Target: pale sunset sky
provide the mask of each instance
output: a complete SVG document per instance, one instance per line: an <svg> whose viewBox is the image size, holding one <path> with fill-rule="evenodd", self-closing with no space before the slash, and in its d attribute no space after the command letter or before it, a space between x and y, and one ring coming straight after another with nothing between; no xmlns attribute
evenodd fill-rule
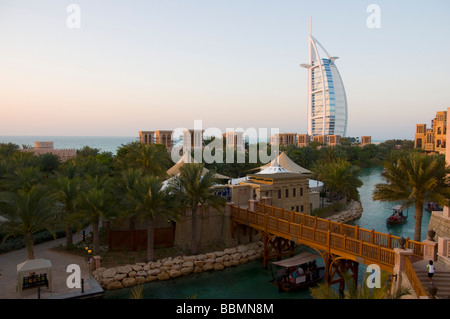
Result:
<svg viewBox="0 0 450 319"><path fill-rule="evenodd" d="M97 136L137 136L140 130L174 129L178 127L192 128L195 120L203 120L203 128L217 127L225 132L225 128L278 128L280 132L306 133L307 91L307 71L298 65L308 61L308 38L311 15L313 23L312 33L332 56L338 56L337 64L345 86L348 102L348 136L371 135L373 140L396 138L413 140L416 123L430 123L436 112L449 108L450 74L450 1L381 1L222 0L148 0L144 1L80 0L63 1L45 0L0 0L0 135ZM366 9L372 3L380 7L380 28L368 28L367 20L371 14ZM66 10L73 3L80 8L80 28L69 28L67 22L72 13Z"/></svg>

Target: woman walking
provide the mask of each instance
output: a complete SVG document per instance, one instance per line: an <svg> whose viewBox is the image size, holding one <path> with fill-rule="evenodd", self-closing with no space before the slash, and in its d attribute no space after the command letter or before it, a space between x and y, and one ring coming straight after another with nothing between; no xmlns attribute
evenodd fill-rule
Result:
<svg viewBox="0 0 450 319"><path fill-rule="evenodd" d="M430 260L428 266L427 264L428 273L428 277L431 282L432 282L432 278L434 274L435 270L434 267L433 262L434 261Z"/></svg>

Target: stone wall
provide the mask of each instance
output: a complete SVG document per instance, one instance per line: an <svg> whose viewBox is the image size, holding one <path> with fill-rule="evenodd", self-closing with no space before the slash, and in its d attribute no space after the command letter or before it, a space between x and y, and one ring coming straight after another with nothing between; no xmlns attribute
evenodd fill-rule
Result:
<svg viewBox="0 0 450 319"><path fill-rule="evenodd" d="M139 263L109 268L108 269L101 267L93 271L92 275L99 283L103 288L109 290L122 288L159 280L167 280L195 273L200 273L204 271L218 271L226 268L240 265L258 259L262 257L263 245L262 241L256 241L248 244L209 253L201 254L197 255L170 257L147 263Z"/></svg>
<svg viewBox="0 0 450 319"><path fill-rule="evenodd" d="M197 229L198 247L199 251L210 251L220 248L236 246L240 244L245 244L260 239L258 232L250 228L243 226L239 226L234 229L232 234L231 223L231 210L229 205L227 204L222 212L210 207L204 209L199 205L197 212ZM176 223L174 245L182 251L189 251L191 247L192 221L192 214L188 208L185 215Z"/></svg>
<svg viewBox="0 0 450 319"><path fill-rule="evenodd" d="M363 210L362 204L361 203L357 201L351 200L347 205L346 209L333 215L326 218L324 218L335 222L343 223L347 223L361 217Z"/></svg>
<svg viewBox="0 0 450 319"><path fill-rule="evenodd" d="M450 218L444 217L442 211L433 211L429 221L428 230L433 230L437 233L436 234L435 238L436 242L438 237L450 237Z"/></svg>

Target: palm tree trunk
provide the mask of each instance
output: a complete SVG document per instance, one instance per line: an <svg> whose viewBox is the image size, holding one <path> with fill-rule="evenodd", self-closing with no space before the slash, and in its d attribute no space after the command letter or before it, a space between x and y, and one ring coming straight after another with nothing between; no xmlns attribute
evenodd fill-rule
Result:
<svg viewBox="0 0 450 319"><path fill-rule="evenodd" d="M99 221L97 217L93 222L92 224L93 232L93 251L94 255L98 254L99 250Z"/></svg>
<svg viewBox="0 0 450 319"><path fill-rule="evenodd" d="M65 229L66 235L66 247L72 246L73 243L72 228L70 225L66 225Z"/></svg>
<svg viewBox="0 0 450 319"><path fill-rule="evenodd" d="M422 224L423 206L423 202L416 202L415 205L415 216L414 214L415 222L414 241L421 241L421 230Z"/></svg>
<svg viewBox="0 0 450 319"><path fill-rule="evenodd" d="M153 261L154 259L154 221L152 216L149 216L147 219L147 262Z"/></svg>
<svg viewBox="0 0 450 319"><path fill-rule="evenodd" d="M198 205L196 202L196 204L192 206L192 239L191 246L192 254L197 254L198 247L197 238L197 209Z"/></svg>
<svg viewBox="0 0 450 319"><path fill-rule="evenodd" d="M28 259L34 259L34 243L33 234L26 234L24 237L25 244L27 249Z"/></svg>

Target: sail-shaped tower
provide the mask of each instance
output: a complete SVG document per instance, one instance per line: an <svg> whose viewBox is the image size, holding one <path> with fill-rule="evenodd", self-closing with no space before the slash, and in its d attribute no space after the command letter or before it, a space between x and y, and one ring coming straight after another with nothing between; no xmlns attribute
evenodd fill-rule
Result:
<svg viewBox="0 0 450 319"><path fill-rule="evenodd" d="M301 66L308 69L308 135L312 136L319 135L335 135L346 136L348 116L347 101L345 90L341 76L335 63L336 57L331 57L319 41L312 36L312 30L310 30L309 39L309 60L308 64L301 64Z"/></svg>

